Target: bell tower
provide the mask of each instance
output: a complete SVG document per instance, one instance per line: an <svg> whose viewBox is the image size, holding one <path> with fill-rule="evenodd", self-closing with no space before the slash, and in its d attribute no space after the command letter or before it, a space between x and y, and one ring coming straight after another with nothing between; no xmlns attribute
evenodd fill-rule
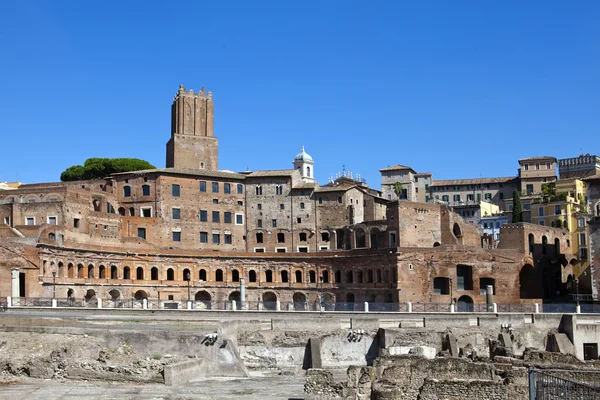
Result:
<svg viewBox="0 0 600 400"><path fill-rule="evenodd" d="M172 107L171 130L171 137L166 146L166 167L218 170L218 140L214 135L214 106L211 92L206 93L204 88L195 94L193 90L187 91L181 84L173 102Z"/></svg>

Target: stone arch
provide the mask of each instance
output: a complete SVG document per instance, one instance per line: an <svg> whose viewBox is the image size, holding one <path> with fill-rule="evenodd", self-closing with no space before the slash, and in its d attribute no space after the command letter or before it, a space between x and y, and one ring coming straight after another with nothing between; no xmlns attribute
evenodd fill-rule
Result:
<svg viewBox="0 0 600 400"><path fill-rule="evenodd" d="M255 283L256 281L257 283L257 274L255 270L250 270L248 273L249 282Z"/></svg>
<svg viewBox="0 0 600 400"><path fill-rule="evenodd" d="M55 233L51 232L48 235L48 239L53 241L57 238L56 237Z"/></svg>
<svg viewBox="0 0 600 400"><path fill-rule="evenodd" d="M355 248L365 248L366 246L366 236L365 231L363 228L357 227L355 229Z"/></svg>
<svg viewBox="0 0 600 400"><path fill-rule="evenodd" d="M90 279L94 279L95 277L95 269L93 265L89 263L87 273L87 278Z"/></svg>
<svg viewBox="0 0 600 400"><path fill-rule="evenodd" d="M458 223L454 223L452 231L455 237L460 240L462 237L462 231L459 224Z"/></svg>
<svg viewBox="0 0 600 400"><path fill-rule="evenodd" d="M547 248L548 240L546 236L544 236L546 235L542 236L542 254L547 254Z"/></svg>
<svg viewBox="0 0 600 400"><path fill-rule="evenodd" d="M269 283L273 282L273 271L269 269L265 271L265 280L268 284Z"/></svg>
<svg viewBox="0 0 600 400"><path fill-rule="evenodd" d="M473 300L470 296L466 295L465 295L458 297L457 306L457 311L460 312L473 312L474 307L473 306Z"/></svg>
<svg viewBox="0 0 600 400"><path fill-rule="evenodd" d="M241 295L239 290L233 290L228 296L228 301L236 301L238 307L240 305L241 301Z"/></svg>
<svg viewBox="0 0 600 400"><path fill-rule="evenodd" d="M100 265L98 268L99 279L105 279L106 277L106 269L104 265Z"/></svg>
<svg viewBox="0 0 600 400"><path fill-rule="evenodd" d="M207 273L206 269L203 268L199 270L199 280L204 282L207 281Z"/></svg>
<svg viewBox="0 0 600 400"><path fill-rule="evenodd" d="M110 278L113 279L118 279L118 270L117 266L113 265L110 267L111 273Z"/></svg>
<svg viewBox="0 0 600 400"><path fill-rule="evenodd" d="M77 278L83 278L85 277L84 272L85 274L84 267L81 263L77 265Z"/></svg>
<svg viewBox="0 0 600 400"><path fill-rule="evenodd" d="M84 297L86 302L92 301L96 299L96 293L94 289L88 289Z"/></svg>
<svg viewBox="0 0 600 400"><path fill-rule="evenodd" d="M321 279L321 283L329 283L329 271L327 270L323 270L322 272Z"/></svg>
<svg viewBox="0 0 600 400"><path fill-rule="evenodd" d="M75 293L73 289L72 288L68 288L67 291L67 298L72 299L75 297Z"/></svg>
<svg viewBox="0 0 600 400"><path fill-rule="evenodd" d="M346 299L345 297L346 303L355 303L355 295L353 293L349 292L347 293L346 294Z"/></svg>
<svg viewBox="0 0 600 400"><path fill-rule="evenodd" d="M64 263L61 261L58 262L58 267L57 276L60 277L64 277Z"/></svg>
<svg viewBox="0 0 600 400"><path fill-rule="evenodd" d="M155 266L151 268L151 280L159 280L159 271L157 267Z"/></svg>
<svg viewBox="0 0 600 400"><path fill-rule="evenodd" d="M233 269L231 272L232 282L239 282L240 278L240 273L237 269Z"/></svg>
<svg viewBox="0 0 600 400"><path fill-rule="evenodd" d="M367 291L365 294L365 301L371 303L375 303L376 301L376 297L375 293L371 291Z"/></svg>
<svg viewBox="0 0 600 400"><path fill-rule="evenodd" d="M560 253L560 240L557 238L555 238L554 243L554 251L556 256L558 256Z"/></svg>
<svg viewBox="0 0 600 400"><path fill-rule="evenodd" d="M203 290L197 292L194 297L195 301L198 303L200 308L209 309L211 309L211 297L210 293L205 290Z"/></svg>
<svg viewBox="0 0 600 400"><path fill-rule="evenodd" d="M379 247L379 243L380 231L378 228L374 227L370 230L370 247L374 249L380 248Z"/></svg>
<svg viewBox="0 0 600 400"><path fill-rule="evenodd" d="M125 214L126 212L124 207L119 207L118 210L118 214L121 216L125 216Z"/></svg>
<svg viewBox="0 0 600 400"><path fill-rule="evenodd" d="M125 266L123 269L123 278L124 280L128 280L131 279L131 270L129 266Z"/></svg>
<svg viewBox="0 0 600 400"><path fill-rule="evenodd" d="M136 279L139 280L144 280L144 268L140 266L141 267L137 267L136 272Z"/></svg>
<svg viewBox="0 0 600 400"><path fill-rule="evenodd" d="M293 294L294 311L306 311L307 305L306 300L306 296L303 292L297 292Z"/></svg>
<svg viewBox="0 0 600 400"><path fill-rule="evenodd" d="M519 274L520 292L520 298L537 298L539 292L538 288L539 284L534 267L530 264L525 264L521 269Z"/></svg>
<svg viewBox="0 0 600 400"><path fill-rule="evenodd" d="M267 310L276 310L277 296L274 292L264 292L262 296L262 298L263 308Z"/></svg>
<svg viewBox="0 0 600 400"><path fill-rule="evenodd" d="M280 271L281 277L281 282L286 283L287 283L289 279L288 276L288 271L286 270L282 270Z"/></svg>
<svg viewBox="0 0 600 400"><path fill-rule="evenodd" d="M173 281L175 278L174 269L172 268L168 268L167 271L167 280L169 281Z"/></svg>
<svg viewBox="0 0 600 400"><path fill-rule="evenodd" d="M139 290L134 293L134 297L137 301L138 300L148 299L148 295L146 291L142 290Z"/></svg>
<svg viewBox="0 0 600 400"><path fill-rule="evenodd" d="M316 271L312 270L309 270L309 283L316 283Z"/></svg>
<svg viewBox="0 0 600 400"><path fill-rule="evenodd" d="M535 237L533 233L529 233L528 238L529 253L532 254L534 251L535 241Z"/></svg>
<svg viewBox="0 0 600 400"><path fill-rule="evenodd" d="M75 276L75 268L73 264L74 263L69 263L67 267L67 277L70 278L74 278Z"/></svg>
<svg viewBox="0 0 600 400"><path fill-rule="evenodd" d="M220 282L224 281L223 280L223 270L221 269L217 269L215 272L215 281Z"/></svg>
<svg viewBox="0 0 600 400"><path fill-rule="evenodd" d="M433 247L438 247L442 245L438 242L435 242L433 245Z"/></svg>
<svg viewBox="0 0 600 400"><path fill-rule="evenodd" d="M192 277L191 272L189 268L185 268L183 271L183 279L184 281L188 281L192 280Z"/></svg>
<svg viewBox="0 0 600 400"><path fill-rule="evenodd" d="M296 270L295 273L295 282L298 283L302 283L302 271L300 270Z"/></svg>
<svg viewBox="0 0 600 400"><path fill-rule="evenodd" d="M109 291L108 294L110 296L110 300L115 301L119 299L121 294L120 293L117 289L113 289Z"/></svg>

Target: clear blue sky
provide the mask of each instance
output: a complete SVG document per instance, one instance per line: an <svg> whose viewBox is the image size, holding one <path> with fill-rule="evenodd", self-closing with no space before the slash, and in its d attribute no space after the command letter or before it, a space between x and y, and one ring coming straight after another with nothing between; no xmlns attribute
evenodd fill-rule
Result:
<svg viewBox="0 0 600 400"><path fill-rule="evenodd" d="M215 130L220 142L220 169L287 169L303 144L315 160L316 178L323 184L346 164L347 170L363 175L374 188L380 188L379 168L399 163L433 173L436 179L503 176L516 174L518 158L544 154L564 158L586 153L599 154L597 139L600 126L600 3L596 1L557 2L553 1L378 1L272 1L25 1L0 1L0 129L1 135L0 180L31 182L57 181L61 171L90 157L134 157L146 159L158 167L165 166L165 145L170 136L170 105L179 85L212 91L215 104Z"/></svg>

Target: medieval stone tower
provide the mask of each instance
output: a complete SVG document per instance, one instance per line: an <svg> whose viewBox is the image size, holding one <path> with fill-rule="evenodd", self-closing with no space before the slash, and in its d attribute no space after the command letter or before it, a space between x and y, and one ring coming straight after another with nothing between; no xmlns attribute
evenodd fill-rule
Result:
<svg viewBox="0 0 600 400"><path fill-rule="evenodd" d="M205 93L204 87L200 92L188 91L181 85L174 99L172 106L172 120L171 137L166 146L166 167L218 170L218 140L214 135L214 106L211 92Z"/></svg>

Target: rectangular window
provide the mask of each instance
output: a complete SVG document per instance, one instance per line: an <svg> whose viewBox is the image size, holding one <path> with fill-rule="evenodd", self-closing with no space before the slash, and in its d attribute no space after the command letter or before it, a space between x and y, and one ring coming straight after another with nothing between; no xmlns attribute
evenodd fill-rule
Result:
<svg viewBox="0 0 600 400"><path fill-rule="evenodd" d="M275 228L277 227L277 221L276 219L272 219L272 227Z"/></svg>
<svg viewBox="0 0 600 400"><path fill-rule="evenodd" d="M545 222L546 221L542 220L540 222L539 220L539 225L544 226L545 226Z"/></svg>
<svg viewBox="0 0 600 400"><path fill-rule="evenodd" d="M453 199L455 202L459 202L461 201L461 197L460 194L456 194L458 195L453 195Z"/></svg>
<svg viewBox="0 0 600 400"><path fill-rule="evenodd" d="M538 216L544 216L544 207L538 207Z"/></svg>
<svg viewBox="0 0 600 400"><path fill-rule="evenodd" d="M257 204L257 208L258 210L262 210L262 204L258 203L260 204Z"/></svg>
<svg viewBox="0 0 600 400"><path fill-rule="evenodd" d="M257 222L257 226L258 228L262 228L262 219L258 219Z"/></svg>
<svg viewBox="0 0 600 400"><path fill-rule="evenodd" d="M237 184L237 194L243 194L243 185L241 184Z"/></svg>
<svg viewBox="0 0 600 400"><path fill-rule="evenodd" d="M285 208L284 204L282 202L280 205L280 210L284 210Z"/></svg>
<svg viewBox="0 0 600 400"><path fill-rule="evenodd" d="M152 208L150 207L141 207L140 210L141 216L147 218L151 218L152 216Z"/></svg>
<svg viewBox="0 0 600 400"><path fill-rule="evenodd" d="M74 218L73 223L74 228L79 228L80 220L79 218Z"/></svg>
<svg viewBox="0 0 600 400"><path fill-rule="evenodd" d="M527 211L530 211L531 209L531 204L529 203L524 203L523 205L523 209Z"/></svg>
<svg viewBox="0 0 600 400"><path fill-rule="evenodd" d="M529 170L529 166L530 165L526 164L524 166L525 171L528 171Z"/></svg>
<svg viewBox="0 0 600 400"><path fill-rule="evenodd" d="M587 260L588 256L587 255L587 248L580 248L579 251L580 260Z"/></svg>
<svg viewBox="0 0 600 400"><path fill-rule="evenodd" d="M467 201L474 201L474 195L472 194L467 194Z"/></svg>
<svg viewBox="0 0 600 400"><path fill-rule="evenodd" d="M429 190L429 184L425 184L425 190Z"/></svg>
<svg viewBox="0 0 600 400"><path fill-rule="evenodd" d="M180 195L180 185L177 184L173 184L172 187L172 196L175 197L179 197Z"/></svg>
<svg viewBox="0 0 600 400"><path fill-rule="evenodd" d="M232 244L232 236L233 235L225 233L227 234L224 234L224 244Z"/></svg>
<svg viewBox="0 0 600 400"><path fill-rule="evenodd" d="M142 195L145 196L149 196L150 194L150 186L148 185L143 185L142 188Z"/></svg>
<svg viewBox="0 0 600 400"><path fill-rule="evenodd" d="M303 247L298 247L298 252L302 252L307 253L309 249L310 248L306 247L302 246Z"/></svg>
<svg viewBox="0 0 600 400"><path fill-rule="evenodd" d="M232 222L232 213L230 212L224 212L224 223L231 224Z"/></svg>
<svg viewBox="0 0 600 400"><path fill-rule="evenodd" d="M25 225L35 225L35 217L26 217L25 220Z"/></svg>
<svg viewBox="0 0 600 400"><path fill-rule="evenodd" d="M229 183L224 183L224 193L226 194L230 194L231 192L231 184Z"/></svg>
<svg viewBox="0 0 600 400"><path fill-rule="evenodd" d="M457 265L457 290L473 290L472 279L472 267L465 265Z"/></svg>
<svg viewBox="0 0 600 400"><path fill-rule="evenodd" d="M177 220L181 219L180 218L180 209L178 208L173 208L172 211L172 219Z"/></svg>
<svg viewBox="0 0 600 400"><path fill-rule="evenodd" d="M212 203L215 204L219 204L219 200L217 199L213 199Z"/></svg>
<svg viewBox="0 0 600 400"><path fill-rule="evenodd" d="M556 205L555 208L555 215L559 215L563 214L561 212L561 207L560 205Z"/></svg>
<svg viewBox="0 0 600 400"><path fill-rule="evenodd" d="M204 181L200 181L200 192L206 192L207 190L206 182Z"/></svg>
<svg viewBox="0 0 600 400"><path fill-rule="evenodd" d="M243 206L243 201L237 201L237 205L239 206Z"/></svg>
<svg viewBox="0 0 600 400"><path fill-rule="evenodd" d="M297 219L297 223L299 224L302 223L302 220L299 216Z"/></svg>
<svg viewBox="0 0 600 400"><path fill-rule="evenodd" d="M305 208L305 204L306 203L302 202L300 204L300 209L304 209Z"/></svg>
<svg viewBox="0 0 600 400"><path fill-rule="evenodd" d="M342 202L342 196L338 196L338 203L341 204Z"/></svg>
<svg viewBox="0 0 600 400"><path fill-rule="evenodd" d="M500 200L504 200L504 193L500 192L499 194L499 198Z"/></svg>
<svg viewBox="0 0 600 400"><path fill-rule="evenodd" d="M587 233L580 233L579 236L579 245L581 246L585 246L587 245L586 234Z"/></svg>
<svg viewBox="0 0 600 400"><path fill-rule="evenodd" d="M202 222L206 222L208 221L207 214L207 210L200 210L200 221Z"/></svg>
<svg viewBox="0 0 600 400"><path fill-rule="evenodd" d="M527 184L526 187L526 191L528 194L532 194L534 191L533 184Z"/></svg>
<svg viewBox="0 0 600 400"><path fill-rule="evenodd" d="M286 253L286 250L288 249L284 248L276 248L276 252L279 253Z"/></svg>
<svg viewBox="0 0 600 400"><path fill-rule="evenodd" d="M200 232L200 243L208 243L208 233L206 232Z"/></svg>
<svg viewBox="0 0 600 400"><path fill-rule="evenodd" d="M492 199L492 194L490 193L485 193L484 198L486 199L484 200L491 201Z"/></svg>
<svg viewBox="0 0 600 400"><path fill-rule="evenodd" d="M146 239L146 228L138 228L137 230L137 234L138 238L145 239Z"/></svg>
<svg viewBox="0 0 600 400"><path fill-rule="evenodd" d="M213 211L212 214L212 222L215 223L219 223L220 221L220 213L217 211Z"/></svg>
<svg viewBox="0 0 600 400"><path fill-rule="evenodd" d="M172 233L172 237L174 242L180 242L181 240L181 232L179 231L173 231Z"/></svg>
<svg viewBox="0 0 600 400"><path fill-rule="evenodd" d="M212 243L215 244L220 244L220 234L216 233L213 233L212 236Z"/></svg>
<svg viewBox="0 0 600 400"><path fill-rule="evenodd" d="M477 202L480 202L481 200L481 195L479 192L477 195Z"/></svg>
<svg viewBox="0 0 600 400"><path fill-rule="evenodd" d="M507 208L509 212L513 211L513 206L512 204L509 204L508 203Z"/></svg>
<svg viewBox="0 0 600 400"><path fill-rule="evenodd" d="M578 221L578 227L582 228L585 227L585 218L579 218Z"/></svg>
<svg viewBox="0 0 600 400"><path fill-rule="evenodd" d="M243 214L235 214L236 221L236 225L243 225Z"/></svg>
<svg viewBox="0 0 600 400"><path fill-rule="evenodd" d="M51 225L56 225L57 223L57 217L55 216L49 216L48 219L48 224Z"/></svg>
<svg viewBox="0 0 600 400"><path fill-rule="evenodd" d="M219 191L219 186L218 182L212 182L212 192L214 193L218 193Z"/></svg>

